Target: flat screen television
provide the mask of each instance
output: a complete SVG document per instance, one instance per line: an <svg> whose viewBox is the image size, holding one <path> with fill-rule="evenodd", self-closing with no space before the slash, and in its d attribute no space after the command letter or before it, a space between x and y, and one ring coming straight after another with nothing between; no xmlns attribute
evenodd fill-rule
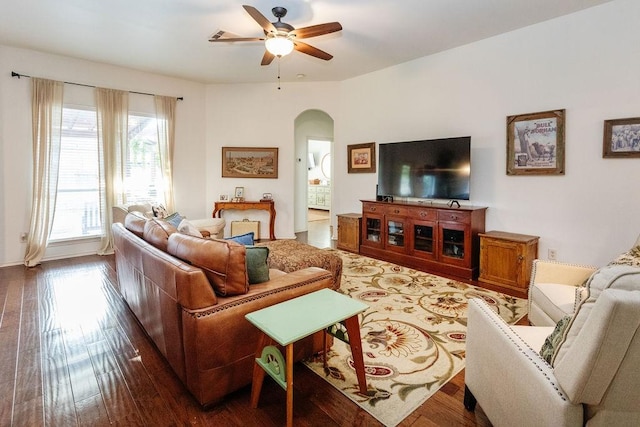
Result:
<svg viewBox="0 0 640 427"><path fill-rule="evenodd" d="M470 200L470 137L451 138L379 144L378 159L378 178L377 195L412 198L429 199Z"/></svg>

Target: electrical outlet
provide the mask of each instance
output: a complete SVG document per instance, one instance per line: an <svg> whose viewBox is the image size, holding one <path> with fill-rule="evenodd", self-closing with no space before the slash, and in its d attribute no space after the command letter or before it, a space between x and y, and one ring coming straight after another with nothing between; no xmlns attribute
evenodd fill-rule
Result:
<svg viewBox="0 0 640 427"><path fill-rule="evenodd" d="M557 260L557 250L555 249L548 249L548 259L551 260Z"/></svg>

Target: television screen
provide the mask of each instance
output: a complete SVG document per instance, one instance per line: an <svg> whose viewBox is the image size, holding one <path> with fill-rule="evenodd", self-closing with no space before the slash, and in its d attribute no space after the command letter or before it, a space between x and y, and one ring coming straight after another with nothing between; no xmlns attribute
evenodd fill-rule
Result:
<svg viewBox="0 0 640 427"><path fill-rule="evenodd" d="M432 199L469 200L470 194L470 137L451 138L379 144L378 184L377 195L401 197Z"/></svg>

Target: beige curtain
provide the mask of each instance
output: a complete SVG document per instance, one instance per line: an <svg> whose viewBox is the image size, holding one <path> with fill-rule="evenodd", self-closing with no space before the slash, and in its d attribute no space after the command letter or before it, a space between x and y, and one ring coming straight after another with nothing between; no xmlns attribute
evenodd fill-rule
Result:
<svg viewBox="0 0 640 427"><path fill-rule="evenodd" d="M32 78L32 131L33 159L31 216L24 264L29 267L38 265L45 253L54 217L56 199L61 141L62 116L63 104L63 82Z"/></svg>
<svg viewBox="0 0 640 427"><path fill-rule="evenodd" d="M128 92L102 88L95 88L98 129L98 142L100 162L100 183L101 199L102 238L98 254L103 255L113 253L113 242L111 228L113 221L112 207L125 202L123 184L125 176L128 130Z"/></svg>
<svg viewBox="0 0 640 427"><path fill-rule="evenodd" d="M161 96L155 95L155 101L158 136L158 140L160 159L160 165L163 175L164 201L168 212L175 212L175 203L173 189L173 160L175 141L175 123L176 97Z"/></svg>

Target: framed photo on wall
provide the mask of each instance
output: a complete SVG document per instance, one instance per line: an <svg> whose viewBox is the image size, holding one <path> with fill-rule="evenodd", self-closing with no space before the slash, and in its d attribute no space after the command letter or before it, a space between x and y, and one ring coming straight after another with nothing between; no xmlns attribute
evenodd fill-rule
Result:
<svg viewBox="0 0 640 427"><path fill-rule="evenodd" d="M278 148L264 148L258 147L254 148L248 147L222 147L222 177L241 178L278 178Z"/></svg>
<svg viewBox="0 0 640 427"><path fill-rule="evenodd" d="M564 175L565 133L565 109L525 114L508 116L506 121L507 129L507 152L506 171L507 175Z"/></svg>
<svg viewBox="0 0 640 427"><path fill-rule="evenodd" d="M603 158L617 158L640 157L640 118L626 118L626 119L604 120Z"/></svg>
<svg viewBox="0 0 640 427"><path fill-rule="evenodd" d="M370 143L348 145L348 173L376 173L375 141Z"/></svg>

